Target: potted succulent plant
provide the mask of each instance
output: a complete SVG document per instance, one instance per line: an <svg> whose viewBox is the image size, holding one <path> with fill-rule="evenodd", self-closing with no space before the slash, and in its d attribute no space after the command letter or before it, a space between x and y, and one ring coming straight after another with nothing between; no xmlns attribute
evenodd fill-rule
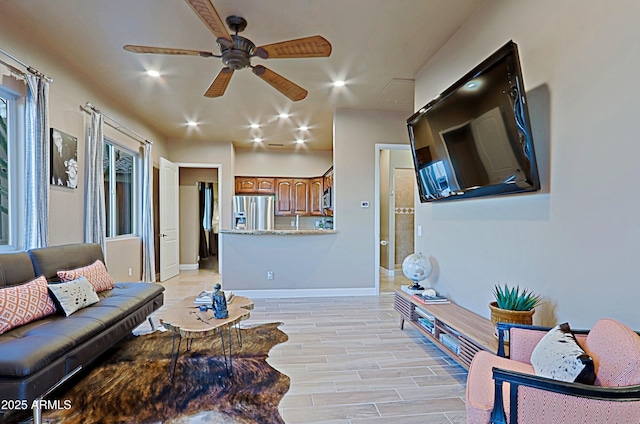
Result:
<svg viewBox="0 0 640 424"><path fill-rule="evenodd" d="M494 326L499 322L513 323L531 325L533 321L534 308L541 303L542 299L539 295L537 295L526 289L522 289L518 286L514 287L509 287L508 283L502 286L498 285L494 286L493 293L496 300L490 303L491 315L492 322Z"/></svg>

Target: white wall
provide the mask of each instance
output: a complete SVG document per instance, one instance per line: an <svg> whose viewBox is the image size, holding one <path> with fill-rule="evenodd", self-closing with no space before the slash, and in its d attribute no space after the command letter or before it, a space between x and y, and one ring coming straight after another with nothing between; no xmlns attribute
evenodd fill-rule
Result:
<svg viewBox="0 0 640 424"><path fill-rule="evenodd" d="M636 1L562 0L495 0L487 3L438 53L416 77L416 110L510 39L518 43L543 188L536 194L479 199L417 206L415 223L423 225L423 237L416 237L416 248L431 255L437 263L433 286L463 306L487 317L492 285L499 283L523 284L547 297L547 302L536 314L533 322L546 324L567 321L574 327L588 328L601 317L617 318L635 329L640 328L640 316L636 313L640 289L635 265L640 249L640 227L636 221L640 213L637 184L640 144L637 140L637 116L640 105L636 80L640 67L639 28L640 3Z"/></svg>

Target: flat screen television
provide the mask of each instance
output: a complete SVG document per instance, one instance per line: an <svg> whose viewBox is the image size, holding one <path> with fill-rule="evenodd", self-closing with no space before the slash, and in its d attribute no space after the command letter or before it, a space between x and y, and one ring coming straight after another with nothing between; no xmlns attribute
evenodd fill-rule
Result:
<svg viewBox="0 0 640 424"><path fill-rule="evenodd" d="M514 42L510 41L465 75L408 119L407 123L421 202L429 202L537 191L540 185L517 46Z"/></svg>

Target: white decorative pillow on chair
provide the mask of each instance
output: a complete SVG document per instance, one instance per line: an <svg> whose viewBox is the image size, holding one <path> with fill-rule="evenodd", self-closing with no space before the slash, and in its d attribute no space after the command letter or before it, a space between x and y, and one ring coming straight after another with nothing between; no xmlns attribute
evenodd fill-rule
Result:
<svg viewBox="0 0 640 424"><path fill-rule="evenodd" d="M594 384L595 378L594 364L592 359L579 345L575 337L571 331L568 322L557 326L552 329L541 339L532 352L531 357L531 363L535 371L536 375L568 382L577 382L587 384Z"/></svg>

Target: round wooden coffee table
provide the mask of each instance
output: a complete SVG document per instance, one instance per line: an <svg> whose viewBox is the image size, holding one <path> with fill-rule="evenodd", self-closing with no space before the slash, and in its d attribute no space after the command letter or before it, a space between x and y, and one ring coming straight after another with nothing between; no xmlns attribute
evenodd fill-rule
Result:
<svg viewBox="0 0 640 424"><path fill-rule="evenodd" d="M170 382L173 379L179 356L182 339L187 339L186 348L190 351L192 339L209 337L218 334L221 340L226 372L228 376L232 377L232 329L235 328L239 344L242 343L239 325L240 321L249 318L250 312L254 305L252 300L242 296L234 296L232 300L227 304L228 318L220 319L214 318L212 310L202 311L194 304L194 297L188 297L172 305L167 305L163 311L159 311L159 318L163 326L173 333L172 348L169 373ZM229 343L225 343L225 331L227 335L226 339ZM178 337L178 344L176 349L175 342Z"/></svg>

